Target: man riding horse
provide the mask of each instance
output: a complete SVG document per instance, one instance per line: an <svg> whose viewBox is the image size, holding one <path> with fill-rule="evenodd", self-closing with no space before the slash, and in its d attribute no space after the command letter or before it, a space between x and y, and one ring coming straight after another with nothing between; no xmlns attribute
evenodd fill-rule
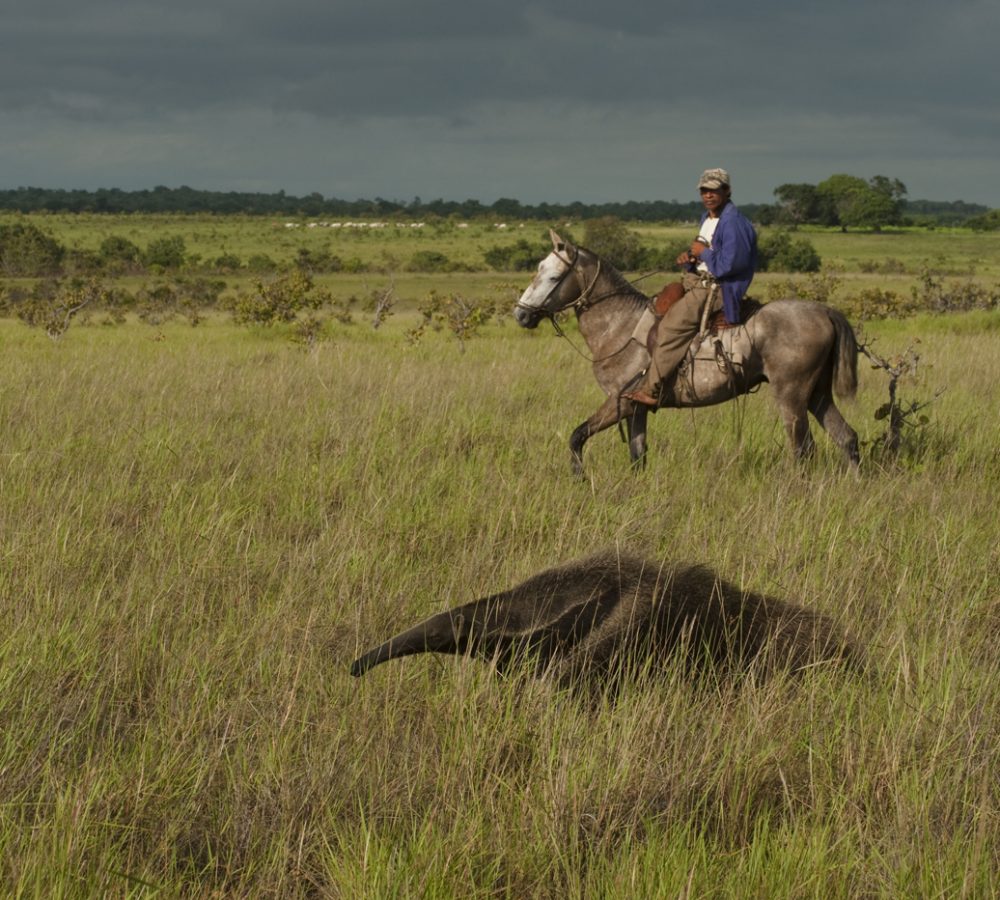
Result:
<svg viewBox="0 0 1000 900"><path fill-rule="evenodd" d="M692 340L700 331L705 304L710 304L710 314L722 309L727 323L735 325L741 322L741 302L753 278L757 261L757 245L756 234L750 222L731 202L731 184L729 174L720 167L703 172L698 187L706 211L702 218L698 235L689 248L678 256L676 261L685 271L682 281L683 293L667 310L659 324L651 363L643 379L623 396L629 399L655 408L660 405L662 388L687 354Z"/></svg>

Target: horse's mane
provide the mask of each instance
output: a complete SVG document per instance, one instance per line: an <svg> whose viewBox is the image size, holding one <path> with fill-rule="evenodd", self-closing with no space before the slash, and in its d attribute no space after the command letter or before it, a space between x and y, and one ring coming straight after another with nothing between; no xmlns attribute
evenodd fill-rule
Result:
<svg viewBox="0 0 1000 900"><path fill-rule="evenodd" d="M585 248L579 248L580 252L585 253L601 263L601 271L606 280L610 282L610 287L600 292L603 296L616 295L630 300L637 306L647 306L649 302L649 297L636 288L624 275L606 260L593 251Z"/></svg>

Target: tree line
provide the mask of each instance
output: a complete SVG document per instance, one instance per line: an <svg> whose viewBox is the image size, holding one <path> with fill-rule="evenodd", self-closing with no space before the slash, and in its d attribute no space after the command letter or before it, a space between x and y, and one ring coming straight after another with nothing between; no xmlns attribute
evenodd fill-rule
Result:
<svg viewBox="0 0 1000 900"><path fill-rule="evenodd" d="M316 192L303 196L275 193L225 192L158 186L150 190L129 191L113 188L92 191L23 187L0 191L0 209L21 212L234 214L297 217L381 218L400 217L523 220L591 219L609 217L638 222L685 222L699 219L703 209L699 201L658 200L597 203L523 203L513 198L501 198L488 205L473 199L458 201L412 199L408 202L381 198L350 200L324 197ZM793 227L806 224L872 229L896 225L962 225L992 230L1000 226L996 212L983 205L958 201L906 200L906 186L898 179L880 175L866 179L839 173L818 184L790 183L776 187L774 204L739 203L744 213L761 224L779 224Z"/></svg>
<svg viewBox="0 0 1000 900"><path fill-rule="evenodd" d="M874 230L889 226L912 225L964 225L980 230L995 230L996 212L983 205L957 201L906 200L907 188L900 179L878 174L867 180L848 174L836 174L815 185L808 183L788 183L778 186L774 191L777 202L758 211L757 221L761 224L785 225L793 228L803 224Z"/></svg>
<svg viewBox="0 0 1000 900"><path fill-rule="evenodd" d="M608 216L637 221L689 221L698 217L702 209L699 201L632 201L615 203L587 204L581 202L524 204L515 199L501 198L490 204L471 199L459 202L440 199L424 202L418 196L407 202L382 198L350 200L324 198L319 192L297 197L281 191L274 193L221 192L159 186L149 190L127 191L115 188L91 191L24 187L0 191L0 209L29 213L41 212L96 213L159 213L276 215L296 217L383 218L398 216L475 219L484 218L537 220L578 219Z"/></svg>

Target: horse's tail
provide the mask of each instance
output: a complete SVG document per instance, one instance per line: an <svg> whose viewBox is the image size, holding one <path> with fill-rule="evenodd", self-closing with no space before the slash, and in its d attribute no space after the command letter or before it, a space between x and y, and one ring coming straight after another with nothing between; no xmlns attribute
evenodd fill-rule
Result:
<svg viewBox="0 0 1000 900"><path fill-rule="evenodd" d="M833 369L833 388L838 397L854 398L857 388L857 367L858 347L854 330L845 316L835 309L827 308L827 314L834 328Z"/></svg>

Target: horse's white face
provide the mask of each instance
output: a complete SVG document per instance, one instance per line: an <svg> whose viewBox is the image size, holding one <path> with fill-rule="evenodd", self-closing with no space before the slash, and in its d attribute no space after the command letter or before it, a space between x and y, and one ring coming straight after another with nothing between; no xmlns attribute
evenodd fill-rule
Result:
<svg viewBox="0 0 1000 900"><path fill-rule="evenodd" d="M570 267L564 255L554 250L540 262L535 277L517 302L514 312L515 319L522 327L533 328L537 326L546 302L566 275Z"/></svg>

